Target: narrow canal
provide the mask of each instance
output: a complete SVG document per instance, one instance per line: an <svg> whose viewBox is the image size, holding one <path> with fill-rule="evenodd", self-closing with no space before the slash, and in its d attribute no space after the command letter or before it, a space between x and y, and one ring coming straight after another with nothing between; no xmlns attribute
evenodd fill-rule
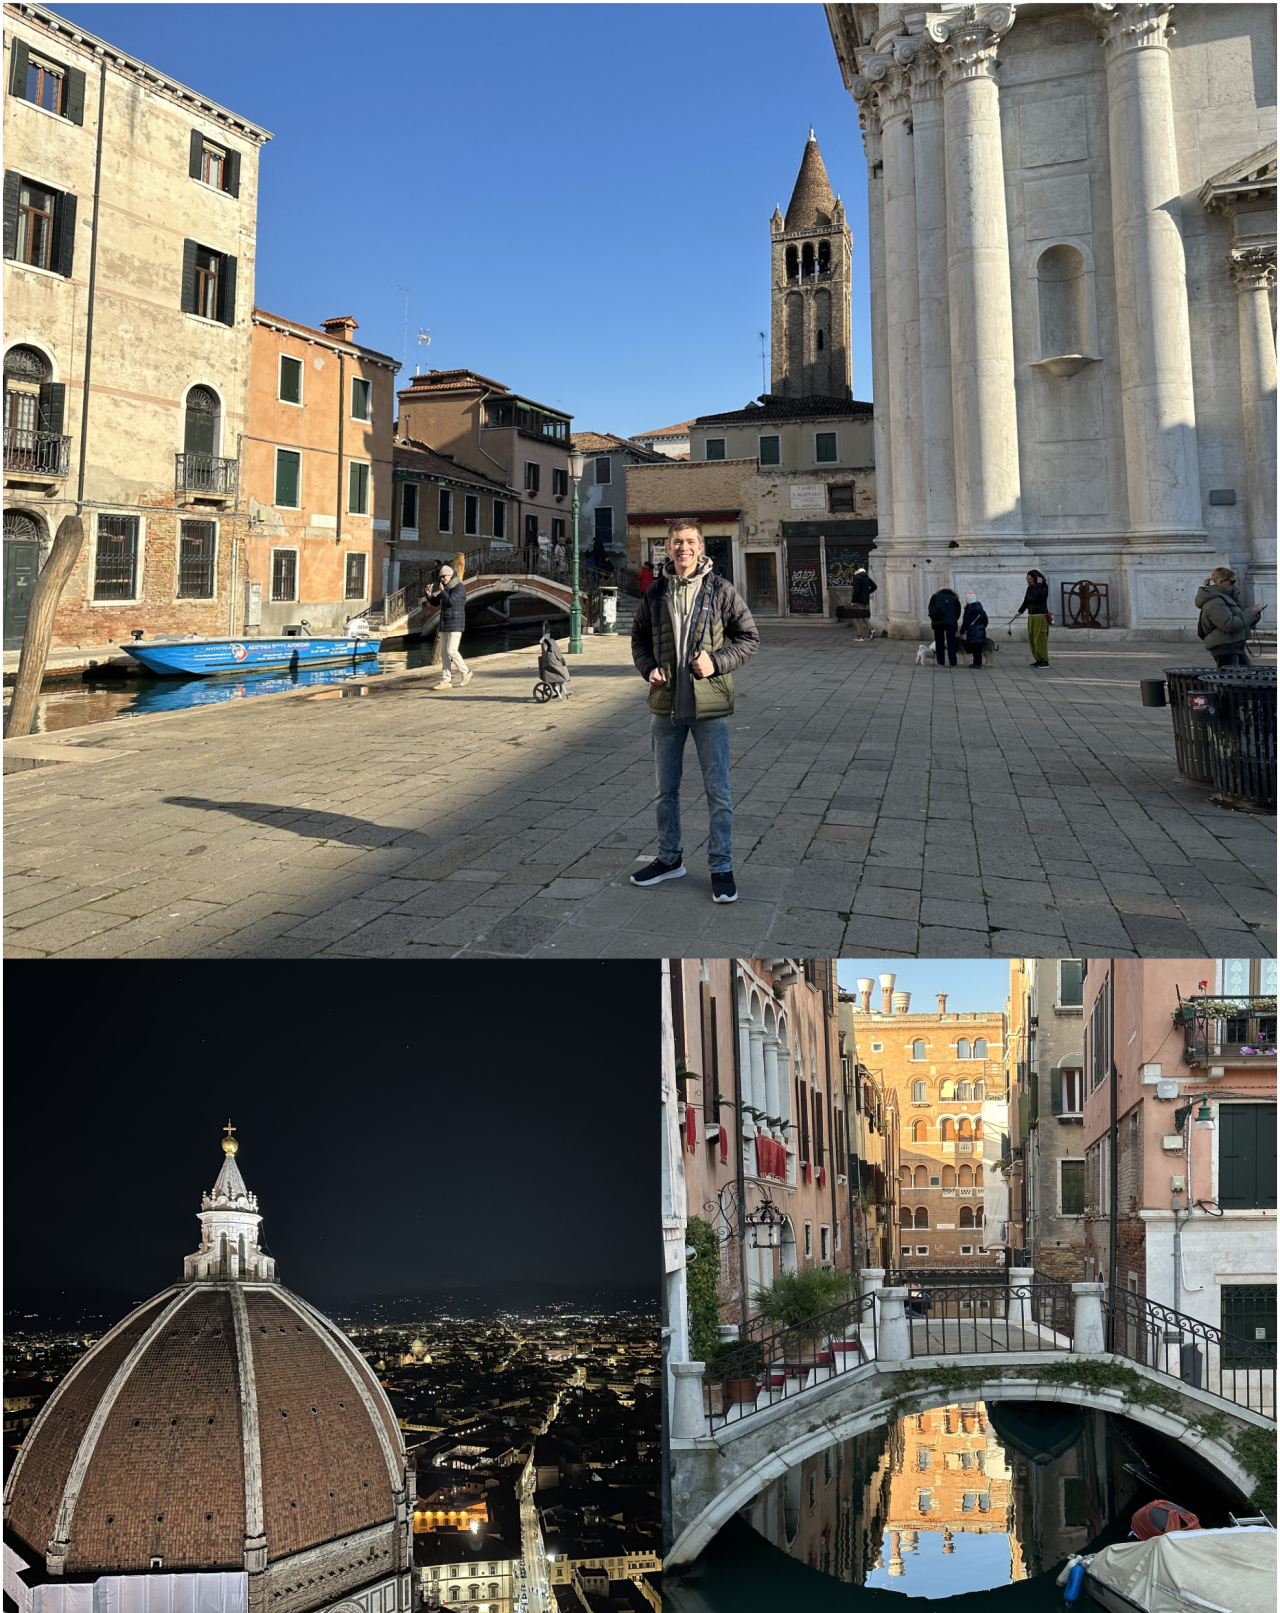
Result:
<svg viewBox="0 0 1280 1613"><path fill-rule="evenodd" d="M304 669L291 673L266 672L244 677L160 678L147 675L91 674L76 682L43 690L39 698L35 732L43 733L164 711L177 711L313 686L317 687L430 665L434 639L413 640L354 665L345 663ZM536 644L544 628L540 619L505 628L477 630L466 635L465 654L468 664L479 658ZM548 624L553 634L562 638L568 633L568 618L552 617ZM4 710L7 715L11 690L5 690Z"/></svg>
<svg viewBox="0 0 1280 1613"><path fill-rule="evenodd" d="M976 1610L981 1596L994 1613L1021 1613L1065 1607L1055 1578L1068 1557L1127 1539L1133 1512L1158 1497L1188 1507L1206 1528L1229 1526L1229 1513L1254 1510L1192 1453L1128 1420L1054 1404L969 1402L930 1410L830 1448L787 1471L730 1520L689 1570L666 1575L665 1589L675 1613L771 1613L799 1609L884 1613L912 1597Z"/></svg>

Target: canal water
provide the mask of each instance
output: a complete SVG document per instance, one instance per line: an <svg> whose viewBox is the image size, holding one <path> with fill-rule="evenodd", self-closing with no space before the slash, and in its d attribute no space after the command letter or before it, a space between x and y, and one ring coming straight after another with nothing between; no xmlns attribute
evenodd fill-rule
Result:
<svg viewBox="0 0 1280 1613"><path fill-rule="evenodd" d="M313 686L318 687L431 664L434 639L415 640L358 663L316 667L289 673L266 672L244 677L183 678L127 677L116 674L91 675L75 683L41 692L34 731L44 733L157 712L182 710ZM539 619L506 628L480 630L466 634L465 657L469 664L480 657L537 644L544 627ZM555 636L564 637L568 630L567 617L552 618L547 623ZM4 710L7 715L11 690L5 690Z"/></svg>
<svg viewBox="0 0 1280 1613"><path fill-rule="evenodd" d="M936 1408L829 1448L788 1471L733 1517L686 1573L667 1573L665 1587L678 1613L770 1613L798 1608L873 1613L902 1608L903 1597L975 1609L983 1597L994 1613L1029 1613L1065 1607L1055 1578L1068 1557L1127 1539L1134 1510L1159 1496L1190 1508L1205 1527L1225 1527L1244 1503L1189 1452L1126 1420L1055 1404L971 1402Z"/></svg>

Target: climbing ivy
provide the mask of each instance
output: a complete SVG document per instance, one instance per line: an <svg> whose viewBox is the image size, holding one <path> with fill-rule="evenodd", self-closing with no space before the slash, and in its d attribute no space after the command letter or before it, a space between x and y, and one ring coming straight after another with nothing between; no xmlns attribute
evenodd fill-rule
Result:
<svg viewBox="0 0 1280 1613"><path fill-rule="evenodd" d="M1231 1448L1241 1464L1256 1482L1249 1499L1270 1517L1275 1518L1277 1489L1277 1446L1275 1434L1251 1425L1237 1430L1231 1440Z"/></svg>
<svg viewBox="0 0 1280 1613"><path fill-rule="evenodd" d="M686 1225L686 1241L696 1252L696 1258L688 1263L686 1273L690 1326L691 1359L705 1362L713 1359L717 1343L720 1314L718 1291L719 1263L719 1239L715 1230L710 1224L692 1215Z"/></svg>

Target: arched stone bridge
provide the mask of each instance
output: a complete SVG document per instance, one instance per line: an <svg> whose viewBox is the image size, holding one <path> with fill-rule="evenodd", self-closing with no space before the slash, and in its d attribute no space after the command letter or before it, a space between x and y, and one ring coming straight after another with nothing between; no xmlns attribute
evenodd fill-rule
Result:
<svg viewBox="0 0 1280 1613"><path fill-rule="evenodd" d="M481 573L463 578L468 604L485 597L518 594L538 598L546 603L552 614L568 615L572 601L572 587L570 582L536 574L514 573ZM438 625L439 607L428 604L425 600L410 609L406 597L407 589L387 599L388 613L378 627L381 636L387 638L408 634L430 635Z"/></svg>

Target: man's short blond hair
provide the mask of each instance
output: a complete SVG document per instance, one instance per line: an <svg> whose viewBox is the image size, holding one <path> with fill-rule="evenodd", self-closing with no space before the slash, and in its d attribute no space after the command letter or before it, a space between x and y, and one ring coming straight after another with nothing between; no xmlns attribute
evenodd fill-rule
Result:
<svg viewBox="0 0 1280 1613"><path fill-rule="evenodd" d="M677 518L668 522L667 536L669 541L678 531L693 531L697 536L700 542L705 548L705 543L703 531L699 522L692 518Z"/></svg>

